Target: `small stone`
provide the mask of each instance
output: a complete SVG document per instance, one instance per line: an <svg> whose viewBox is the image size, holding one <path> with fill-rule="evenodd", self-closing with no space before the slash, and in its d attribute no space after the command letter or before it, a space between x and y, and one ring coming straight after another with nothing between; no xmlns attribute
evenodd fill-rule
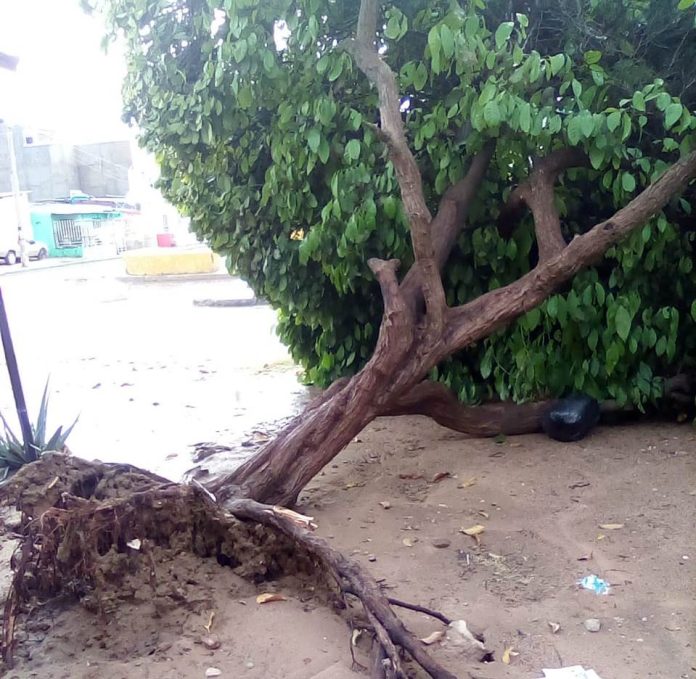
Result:
<svg viewBox="0 0 696 679"><path fill-rule="evenodd" d="M201 637L201 642L207 649L211 650L215 650L220 648L221 644L220 640L218 636L214 634L204 635L206 636Z"/></svg>
<svg viewBox="0 0 696 679"><path fill-rule="evenodd" d="M214 667L208 667L205 672L205 677L208 678L214 677L218 677L222 675L222 671L218 668Z"/></svg>
<svg viewBox="0 0 696 679"><path fill-rule="evenodd" d="M370 562L374 562L378 559L377 558L374 554L369 554L368 557L368 561Z"/></svg>
<svg viewBox="0 0 696 679"><path fill-rule="evenodd" d="M589 632L599 632L601 628L601 623L599 619L591 618L584 621L584 625L585 629Z"/></svg>
<svg viewBox="0 0 696 679"><path fill-rule="evenodd" d="M440 548L440 549L449 547L451 545L451 541L449 539L443 538L437 538L432 540L432 545L436 548Z"/></svg>
<svg viewBox="0 0 696 679"><path fill-rule="evenodd" d="M248 661L245 663L245 667L248 669L252 669L254 668L254 664L252 661Z"/></svg>

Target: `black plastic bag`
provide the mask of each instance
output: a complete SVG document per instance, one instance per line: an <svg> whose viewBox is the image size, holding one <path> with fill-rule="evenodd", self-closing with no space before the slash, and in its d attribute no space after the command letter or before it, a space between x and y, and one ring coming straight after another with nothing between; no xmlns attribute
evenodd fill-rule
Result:
<svg viewBox="0 0 696 679"><path fill-rule="evenodd" d="M600 414L600 408L597 400L585 394L575 394L559 400L542 416L542 427L545 433L552 439L564 442L577 441L585 437L599 422Z"/></svg>

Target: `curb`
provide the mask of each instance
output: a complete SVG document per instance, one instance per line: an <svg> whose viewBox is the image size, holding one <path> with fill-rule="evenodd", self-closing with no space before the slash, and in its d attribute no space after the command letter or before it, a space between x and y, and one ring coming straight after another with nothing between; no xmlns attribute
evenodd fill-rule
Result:
<svg viewBox="0 0 696 679"><path fill-rule="evenodd" d="M225 272L216 272L214 273L182 274L133 275L117 276L115 280L126 283L148 284L149 283L171 283L196 281L227 280L236 278Z"/></svg>
<svg viewBox="0 0 696 679"><path fill-rule="evenodd" d="M57 261L49 265L45 265L38 267L32 267L31 264L26 268L19 266L5 270L0 269L0 281L3 276L7 276L30 273L35 273L48 270L73 266L95 264L103 262L119 260L122 255L113 256L95 259L81 259L61 262Z"/></svg>
<svg viewBox="0 0 696 679"><path fill-rule="evenodd" d="M264 306L269 306L267 301L253 297L255 298L231 299L218 299L220 300L209 299L193 300L193 305L200 307L232 307L236 308L241 307Z"/></svg>

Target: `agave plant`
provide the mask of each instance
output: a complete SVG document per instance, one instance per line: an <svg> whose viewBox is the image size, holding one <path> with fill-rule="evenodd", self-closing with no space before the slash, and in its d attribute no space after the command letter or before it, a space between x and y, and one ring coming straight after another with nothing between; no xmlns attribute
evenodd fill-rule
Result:
<svg viewBox="0 0 696 679"><path fill-rule="evenodd" d="M0 471L5 477L11 471L15 470L28 463L36 460L42 454L47 451L58 451L62 450L68 437L76 424L78 417L66 430L60 425L48 439L46 430L49 395L49 384L47 380L43 393L36 424L32 424L33 441L27 446L15 435L3 414L0 412L0 418L4 428L4 433L0 435Z"/></svg>

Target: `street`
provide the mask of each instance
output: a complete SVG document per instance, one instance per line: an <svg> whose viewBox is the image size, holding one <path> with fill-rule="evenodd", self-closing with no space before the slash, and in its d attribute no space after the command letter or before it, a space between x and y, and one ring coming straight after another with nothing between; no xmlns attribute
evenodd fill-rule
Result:
<svg viewBox="0 0 696 679"><path fill-rule="evenodd" d="M84 457L140 465L175 480L192 465L191 446L197 442L233 443L253 428L294 413L305 395L287 352L274 335L275 313L267 305L235 308L195 306L194 300L252 298L252 293L242 281L220 275L172 281L147 282L127 278L121 259L49 268L34 266L22 273L0 266L0 285L5 301L30 414L34 422L45 381L50 374L49 429L80 419L67 444L73 453ZM18 433L14 404L3 356L0 380L0 409Z"/></svg>

